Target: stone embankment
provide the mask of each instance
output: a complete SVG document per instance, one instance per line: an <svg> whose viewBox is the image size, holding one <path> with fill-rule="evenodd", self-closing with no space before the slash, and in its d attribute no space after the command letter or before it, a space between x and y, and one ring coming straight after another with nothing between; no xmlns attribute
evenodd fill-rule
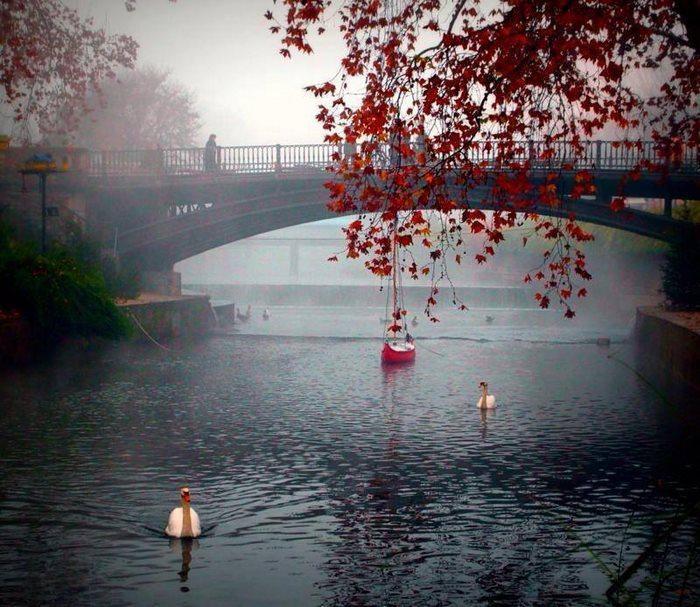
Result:
<svg viewBox="0 0 700 607"><path fill-rule="evenodd" d="M671 398L700 398L700 312L683 312L669 311L656 307L638 308L635 331L636 355L637 367L641 374Z"/></svg>
<svg viewBox="0 0 700 607"><path fill-rule="evenodd" d="M132 339L138 341L154 341L159 344L177 338L187 339L194 338L207 334L215 325L216 320L207 295L191 295L171 296L147 293L143 293L136 299L118 302L118 305L131 321L133 328ZM39 353L30 324L17 315L5 315L0 312L0 368L29 364L35 362ZM95 341L78 338L68 338L60 343L61 349L75 347L84 349Z"/></svg>
<svg viewBox="0 0 700 607"><path fill-rule="evenodd" d="M166 295L151 293L142 293L138 298L119 302L118 306L130 319L134 326L134 338L140 340L167 340L175 338L191 338L205 334L213 327L215 320L210 304L208 295Z"/></svg>

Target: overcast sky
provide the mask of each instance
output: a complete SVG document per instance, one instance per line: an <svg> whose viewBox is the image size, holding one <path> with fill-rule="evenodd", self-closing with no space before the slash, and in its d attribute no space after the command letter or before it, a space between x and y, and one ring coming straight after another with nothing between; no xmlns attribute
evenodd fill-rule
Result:
<svg viewBox="0 0 700 607"><path fill-rule="evenodd" d="M204 139L211 133L216 133L218 145L233 145L275 143L313 143L322 141L323 133L314 118L317 111L317 99L302 90L304 86L325 81L336 73L342 46L337 34L324 35L320 40L315 54L311 56L294 56L291 61L280 56L278 39L269 32L269 22L264 19L264 12L273 7L272 0L178 0L174 4L164 0L138 0L136 12L127 13L121 0L72 0L82 15L93 15L97 25L104 25L110 32L130 34L140 45L138 64L171 69L174 77L195 93L203 124L202 135Z"/></svg>

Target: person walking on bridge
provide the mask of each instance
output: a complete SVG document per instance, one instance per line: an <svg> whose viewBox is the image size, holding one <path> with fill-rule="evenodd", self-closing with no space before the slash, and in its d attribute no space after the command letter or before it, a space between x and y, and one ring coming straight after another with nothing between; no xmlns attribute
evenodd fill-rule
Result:
<svg viewBox="0 0 700 607"><path fill-rule="evenodd" d="M204 167L205 171L214 171L218 169L218 148L216 142L216 134L211 134L205 146L204 155Z"/></svg>

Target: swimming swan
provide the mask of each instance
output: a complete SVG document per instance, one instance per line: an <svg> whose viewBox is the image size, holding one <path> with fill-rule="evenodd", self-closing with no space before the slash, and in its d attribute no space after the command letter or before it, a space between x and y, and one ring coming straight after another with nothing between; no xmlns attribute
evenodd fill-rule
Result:
<svg viewBox="0 0 700 607"><path fill-rule="evenodd" d="M491 409L496 407L495 396L493 395L488 395L487 392L488 384L482 381L479 385L480 385L482 391L482 395L477 402L477 408L484 409Z"/></svg>
<svg viewBox="0 0 700 607"><path fill-rule="evenodd" d="M182 487L180 493L182 506L172 510L170 514L168 524L164 532L169 536L180 538L194 538L201 535L201 530L199 517L195 510L190 506L190 495L188 487Z"/></svg>

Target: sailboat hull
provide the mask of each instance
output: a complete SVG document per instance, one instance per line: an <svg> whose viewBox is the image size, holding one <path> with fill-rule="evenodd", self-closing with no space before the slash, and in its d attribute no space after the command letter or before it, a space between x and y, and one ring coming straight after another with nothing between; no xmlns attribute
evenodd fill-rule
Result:
<svg viewBox="0 0 700 607"><path fill-rule="evenodd" d="M381 354L381 359L383 363L392 364L399 364L415 361L415 345L403 343L395 343L385 342Z"/></svg>

